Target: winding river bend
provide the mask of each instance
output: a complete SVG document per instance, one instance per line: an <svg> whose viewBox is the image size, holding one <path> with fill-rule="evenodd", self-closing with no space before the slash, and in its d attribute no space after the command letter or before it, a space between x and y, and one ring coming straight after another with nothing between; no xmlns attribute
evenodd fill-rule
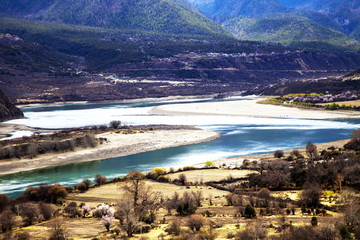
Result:
<svg viewBox="0 0 360 240"><path fill-rule="evenodd" d="M21 194L23 190L30 186L35 186L41 183L59 183L65 186L77 184L84 178L93 178L97 173L109 178L126 175L130 170L147 171L155 167L177 167L190 165L210 160L270 152L280 149L287 149L304 147L309 140L315 143L328 142L348 138L353 130L360 127L360 120L335 120L337 121L288 119L209 115L167 116L153 115L148 112L155 106L173 103L200 102L215 101L208 98L195 99L162 101L145 101L131 102L54 105L38 107L24 107L25 119L11 121L11 123L24 124L31 127L53 129L88 126L92 125L107 124L112 120L120 120L125 124L132 125L155 124L168 124L176 125L191 124L202 128L219 132L221 136L213 141L197 144L147 152L129 156L107 159L100 161L66 165L0 177L0 193L4 193L11 197L15 197ZM244 100L250 98L235 98L221 101Z"/></svg>

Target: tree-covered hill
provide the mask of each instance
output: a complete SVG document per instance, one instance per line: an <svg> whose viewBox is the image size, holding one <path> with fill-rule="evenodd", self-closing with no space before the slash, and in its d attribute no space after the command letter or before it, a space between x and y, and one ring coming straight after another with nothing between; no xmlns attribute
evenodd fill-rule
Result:
<svg viewBox="0 0 360 240"><path fill-rule="evenodd" d="M314 14L319 13L328 18L330 22L331 22L342 30L345 34L350 34L354 32L360 24L360 1L354 0L307 0L303 1L285 0L279 0L280 3L287 7L293 8L297 10L305 10L309 12ZM320 21L319 24L323 24Z"/></svg>
<svg viewBox="0 0 360 240"><path fill-rule="evenodd" d="M191 2L207 15L207 16L220 24L230 31L233 35L242 39L247 39L265 41L271 41L288 43L296 39L296 41L305 41L326 42L326 44L336 46L347 46L352 44L359 40L360 12L360 2L352 0L333 0L329 1L321 0L308 0L304 1L284 0L257 0L253 1L247 0L191 0ZM315 43L314 48L318 47Z"/></svg>
<svg viewBox="0 0 360 240"><path fill-rule="evenodd" d="M43 0L1 0L0 2L2 15L37 20L69 24L122 29L149 31L161 33L215 36L222 37L226 37L225 30L220 26L199 13L191 10L191 8L171 0L149 0L145 1L141 0L51 0L47 1Z"/></svg>
<svg viewBox="0 0 360 240"><path fill-rule="evenodd" d="M295 42L300 42L323 41L336 46L350 46L355 43L351 38L342 33L322 26L304 17L299 17L292 15L279 15L277 16L271 16L264 18L249 18L245 17L233 18L223 23L223 26L229 30L233 35L240 39L247 40L256 40L260 41L263 40L288 44L292 44Z"/></svg>
<svg viewBox="0 0 360 240"><path fill-rule="evenodd" d="M277 0L210 0L206 1L202 0L192 0L193 4L198 7L208 16L212 17L218 21L222 21L229 18L241 16L254 17L261 17L266 16L275 12L280 12L284 13L288 12L288 9L280 4Z"/></svg>

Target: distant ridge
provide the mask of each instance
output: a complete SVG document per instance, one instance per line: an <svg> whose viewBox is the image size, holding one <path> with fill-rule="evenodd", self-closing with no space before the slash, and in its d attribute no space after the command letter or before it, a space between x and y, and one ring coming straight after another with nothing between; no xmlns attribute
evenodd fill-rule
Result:
<svg viewBox="0 0 360 240"><path fill-rule="evenodd" d="M360 1L352 0L307 0L303 1L287 0L189 0L196 6L208 17L221 25L232 33L236 37L243 40L254 40L275 42L279 42L294 46L304 47L319 46L321 42L337 47L345 47L352 50L358 50L360 37ZM309 42L316 42L313 44Z"/></svg>
<svg viewBox="0 0 360 240"><path fill-rule="evenodd" d="M287 43L303 41L325 41L337 45L344 45L349 39L345 34L322 26L306 18L287 14L283 14L281 15L271 16L264 18L247 18L245 17L233 18L223 23L223 26L229 30L233 35L240 39L247 40L259 40L257 41L265 40L274 42Z"/></svg>

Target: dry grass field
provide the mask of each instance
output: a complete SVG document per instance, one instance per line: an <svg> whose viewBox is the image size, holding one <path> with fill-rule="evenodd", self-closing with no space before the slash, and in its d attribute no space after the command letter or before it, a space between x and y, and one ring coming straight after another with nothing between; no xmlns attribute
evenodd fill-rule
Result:
<svg viewBox="0 0 360 240"><path fill-rule="evenodd" d="M194 183L196 182L199 183L204 183L212 181L218 181L225 180L231 178L239 178L246 177L249 173L253 173L256 171L246 170L239 171L239 170L217 169L203 169L201 170L189 171L176 173L167 175L171 180L178 179L180 174L184 174L186 177L187 181Z"/></svg>
<svg viewBox="0 0 360 240"><path fill-rule="evenodd" d="M264 208L256 207L257 217L249 219L240 216L240 212L249 201L249 195L244 195L242 206L229 206L226 197L230 192L216 189L205 185L191 186L182 186L169 183L162 183L149 180L145 180L145 184L150 187L155 192L160 192L163 199L171 198L177 192L181 196L187 193L202 191L201 207L198 207L194 215L203 216L206 212L211 214L211 216L204 216L204 225L202 229L206 231L211 231L212 235L217 237L211 239L234 239L235 234L241 230L254 231L259 228L265 228L268 236L279 234L279 229L282 226L310 226L311 219L315 214L302 213L300 208L290 203L280 209L275 201L269 205L272 210L272 214L262 214ZM67 218L59 216L54 219L47 221L40 222L28 227L16 228L14 232L25 231L29 233L32 239L47 239L53 228L55 222L60 221L64 224L62 226L66 231L71 239L77 240L84 239L125 239L124 232L119 235L107 230L101 222L101 218L91 216L71 218ZM55 207L61 210L71 202L88 204L94 209L102 203L106 203L115 209L119 200L126 194L122 188L125 184L124 182L108 184L90 189L84 193L74 193L69 195L63 205ZM153 224L150 232L141 234L136 232L131 239L174 239L172 235L168 234L165 230L169 227L172 222L179 221L183 232L189 232L187 224L191 216L179 216L174 209L169 216L167 209L160 207L156 212L156 218ZM234 177L243 177L254 171L244 170L204 169L202 170L186 171L179 173L169 174L169 179L176 179L180 173L186 174L188 181L195 182L201 177L203 177L203 182L214 180L222 180L227 179L230 174ZM340 220L342 214L326 210L326 214L317 214L318 226L326 226ZM271 192L271 197L294 200L298 200L300 191L290 190L292 191L275 191ZM329 195L336 195L332 192L325 192L321 200L324 205L329 204ZM116 219L110 229L118 228L120 220ZM294 213L288 213L287 209L294 209Z"/></svg>
<svg viewBox="0 0 360 240"><path fill-rule="evenodd" d="M340 105L340 106L344 104L344 105L348 106L349 105L353 106L358 107L360 106L360 100L354 100L350 101L345 101L333 102L336 104ZM316 104L319 105L324 106L329 104L331 103L318 103L320 104Z"/></svg>
<svg viewBox="0 0 360 240"><path fill-rule="evenodd" d="M84 193L80 193L72 194L67 197L67 201L74 201L79 203L84 202L90 204L93 208L102 203L115 204L119 201L125 192L120 188L126 183L114 183L112 184L108 184L97 188L93 188ZM151 181L145 181L146 185L151 186L151 189L155 192L160 192L162 197L165 198L173 196L175 192L176 192L182 195L186 192L190 193L193 191L201 191L205 199L209 198L209 194L215 199L217 199L216 202L224 202L224 196L228 194L228 192L219 190L211 187L205 186L180 186L168 183L162 183Z"/></svg>

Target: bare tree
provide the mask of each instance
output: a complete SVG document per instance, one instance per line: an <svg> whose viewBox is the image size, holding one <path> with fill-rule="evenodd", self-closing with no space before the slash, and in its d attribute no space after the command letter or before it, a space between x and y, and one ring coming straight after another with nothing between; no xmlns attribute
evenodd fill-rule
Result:
<svg viewBox="0 0 360 240"><path fill-rule="evenodd" d="M144 181L145 176L143 173L136 171L130 171L126 177L126 183L123 187L123 190L130 194L133 198L133 203L135 209L139 203L139 195L140 197L142 191L144 191L145 185Z"/></svg>
<svg viewBox="0 0 360 240"><path fill-rule="evenodd" d="M38 210L30 204L28 203L24 204L23 203L20 207L20 215L22 216L24 224L27 226L32 225L34 221L36 221L38 218L39 217Z"/></svg>
<svg viewBox="0 0 360 240"><path fill-rule="evenodd" d="M149 212L155 211L160 205L160 196L161 196L159 192L154 192L151 187L146 185L144 180L145 176L141 172L132 171L127 175L126 179L126 183L122 187L126 194L132 198L132 202L135 212L135 216L139 218L139 219L143 216Z"/></svg>
<svg viewBox="0 0 360 240"><path fill-rule="evenodd" d="M67 230L64 226L63 222L59 220L55 220L51 225L51 231L50 235L49 240L64 240L68 239L68 235L69 235Z"/></svg>
<svg viewBox="0 0 360 240"><path fill-rule="evenodd" d="M351 135L350 139L353 141L360 141L360 129L356 129L358 130L354 130Z"/></svg>
<svg viewBox="0 0 360 240"><path fill-rule="evenodd" d="M347 207L344 212L344 219L348 226L359 226L360 224L360 206L354 201L347 205Z"/></svg>
<svg viewBox="0 0 360 240"><path fill-rule="evenodd" d="M201 202L203 198L203 194L201 190L197 190L199 191L194 192L196 191L192 191L191 193L193 196L196 206L199 207L201 206Z"/></svg>
<svg viewBox="0 0 360 240"><path fill-rule="evenodd" d="M212 203L213 199L213 195L211 194L209 194L208 197L209 201L209 205L213 205L213 201Z"/></svg>
<svg viewBox="0 0 360 240"><path fill-rule="evenodd" d="M171 197L173 198L168 198L166 202L165 201L165 206L168 212L168 215L171 215L171 211L172 209L176 209L176 208L180 201L180 197L178 193L179 192L175 192L173 196Z"/></svg>
<svg viewBox="0 0 360 240"><path fill-rule="evenodd" d="M101 174L97 174L94 179L96 185L100 186L104 184L107 180L108 179L104 176L99 175Z"/></svg>
<svg viewBox="0 0 360 240"><path fill-rule="evenodd" d="M132 237L133 234L138 230L139 226L138 218L136 217L133 200L129 197L125 197L119 201L117 205L118 209L118 211L117 212L122 220L123 221L119 221L122 222L121 226L126 232L128 236L128 237Z"/></svg>
<svg viewBox="0 0 360 240"><path fill-rule="evenodd" d="M301 204L305 204L307 208L308 207L318 207L320 204L320 199L322 192L322 190L320 186L312 184L306 184L303 189L300 196L301 201L300 199Z"/></svg>
<svg viewBox="0 0 360 240"><path fill-rule="evenodd" d="M309 141L306 146L306 151L308 155L310 160L312 161L316 159L318 156L317 146L316 146Z"/></svg>
<svg viewBox="0 0 360 240"><path fill-rule="evenodd" d="M180 173L178 180L179 178L180 183L183 185L185 185L187 181L186 176L186 175L182 173L181 175Z"/></svg>

